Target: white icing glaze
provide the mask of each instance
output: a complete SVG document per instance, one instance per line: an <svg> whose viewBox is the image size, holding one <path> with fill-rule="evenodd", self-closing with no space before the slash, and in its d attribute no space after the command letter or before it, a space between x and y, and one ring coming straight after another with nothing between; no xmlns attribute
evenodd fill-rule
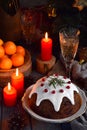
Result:
<svg viewBox="0 0 87 130"><path fill-rule="evenodd" d="M29 95L29 98L31 98L32 94L35 93L37 94L36 105L39 106L42 101L46 99L49 100L50 100L50 101L53 105L56 112L57 110L57 113L60 109L61 104L64 97L67 97L71 102L73 106L75 104L74 99L74 92L75 90L78 94L79 92L76 86L72 83L71 82L69 78L65 78L62 76L54 74L55 75L50 75L52 76L42 78L35 83L37 84L34 84L32 90ZM49 81L53 78L55 78L55 77L64 81L65 83L64 82L63 86L61 86L58 84L57 83L55 88L53 85L51 85L49 86L50 81L49 83ZM69 86L68 87L68 88L65 87Z"/></svg>

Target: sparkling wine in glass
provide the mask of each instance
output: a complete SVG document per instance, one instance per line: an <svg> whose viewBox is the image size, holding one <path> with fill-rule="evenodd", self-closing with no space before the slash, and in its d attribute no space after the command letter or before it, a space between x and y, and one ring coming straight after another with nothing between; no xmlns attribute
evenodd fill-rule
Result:
<svg viewBox="0 0 87 130"><path fill-rule="evenodd" d="M79 36L80 32L79 29L69 26L70 27L66 26L68 27L62 27L64 28L60 29L59 34L59 38L61 51L62 57L63 57L66 68L66 71L67 77L71 78L70 77L71 63L73 62L76 55L79 43Z"/></svg>

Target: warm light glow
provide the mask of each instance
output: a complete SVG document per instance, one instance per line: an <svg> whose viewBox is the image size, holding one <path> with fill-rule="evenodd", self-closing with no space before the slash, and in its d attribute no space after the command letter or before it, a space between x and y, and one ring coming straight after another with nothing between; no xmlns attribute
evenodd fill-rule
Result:
<svg viewBox="0 0 87 130"><path fill-rule="evenodd" d="M9 92L11 90L11 86L9 81L8 83L8 88Z"/></svg>
<svg viewBox="0 0 87 130"><path fill-rule="evenodd" d="M19 74L19 71L17 67L16 69L16 76L20 75Z"/></svg>
<svg viewBox="0 0 87 130"><path fill-rule="evenodd" d="M45 39L48 39L48 33L46 31L45 35Z"/></svg>

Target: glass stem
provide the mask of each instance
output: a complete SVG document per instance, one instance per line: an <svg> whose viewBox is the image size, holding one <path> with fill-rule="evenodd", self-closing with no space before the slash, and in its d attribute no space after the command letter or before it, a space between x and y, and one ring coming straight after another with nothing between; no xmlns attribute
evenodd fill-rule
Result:
<svg viewBox="0 0 87 130"><path fill-rule="evenodd" d="M72 64L68 63L66 65L66 74L68 78L71 78L71 65Z"/></svg>

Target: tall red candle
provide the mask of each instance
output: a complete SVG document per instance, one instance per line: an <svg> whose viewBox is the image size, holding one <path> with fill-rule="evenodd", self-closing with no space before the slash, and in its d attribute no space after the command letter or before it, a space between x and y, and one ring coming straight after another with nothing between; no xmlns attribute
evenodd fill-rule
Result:
<svg viewBox="0 0 87 130"><path fill-rule="evenodd" d="M11 76L11 83L13 87L17 90L17 93L18 97L21 97L24 91L24 77L23 73L19 72L18 69L17 67L16 72L14 72Z"/></svg>
<svg viewBox="0 0 87 130"><path fill-rule="evenodd" d="M49 61L52 57L52 39L50 38L48 38L48 33L46 31L45 36L46 37L41 40L41 59L44 61Z"/></svg>
<svg viewBox="0 0 87 130"><path fill-rule="evenodd" d="M3 92L3 96L4 102L6 106L10 106L10 107L15 105L17 100L17 93L16 89L12 86L11 86L9 82L8 85L4 87Z"/></svg>

